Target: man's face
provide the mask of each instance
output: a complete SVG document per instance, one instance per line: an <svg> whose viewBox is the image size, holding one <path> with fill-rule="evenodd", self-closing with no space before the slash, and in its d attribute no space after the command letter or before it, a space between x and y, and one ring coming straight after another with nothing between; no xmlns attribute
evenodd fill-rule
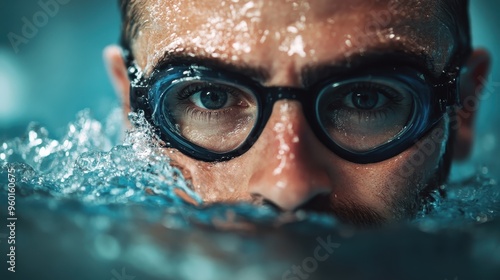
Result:
<svg viewBox="0 0 500 280"><path fill-rule="evenodd" d="M186 56L219 61L222 68L226 65L256 69L261 74L255 78L264 86L304 87L307 82L302 75L305 70L316 69L315 76L322 77L323 66L334 66L346 69L373 59L375 65L398 62L376 59L382 57L392 57L397 53L420 62L435 76L439 76L449 60L454 42L449 29L440 19L436 1L377 1L355 0L348 1L318 0L303 1L233 0L222 1L218 0L148 0L136 5L141 24L132 45L132 49L139 67L148 75L159 64L173 57ZM446 118L419 141L434 144L434 148L424 154L417 144L397 156L381 162L369 164L356 164L339 157L318 140L305 118L301 104L297 101L281 100L274 105L272 114L257 142L246 153L229 161L210 163L197 160L172 149L165 150L191 181L194 189L206 202L225 202L246 201L270 203L285 211L304 209L331 212L346 222L365 224L401 219L412 214L418 206L420 192L430 184L435 184L439 165L445 152L447 137L436 137L448 133Z"/></svg>

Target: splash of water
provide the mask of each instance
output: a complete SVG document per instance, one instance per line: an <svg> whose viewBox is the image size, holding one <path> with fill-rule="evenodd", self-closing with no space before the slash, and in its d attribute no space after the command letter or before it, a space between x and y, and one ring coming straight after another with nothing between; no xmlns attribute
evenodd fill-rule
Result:
<svg viewBox="0 0 500 280"><path fill-rule="evenodd" d="M18 179L16 189L23 206L18 209L26 223L31 223L34 230L23 230L33 246L60 247L69 257L87 253L101 263L108 261L118 262L113 266L128 265L151 277L178 279L234 279L267 279L269 275L282 276L291 263L279 261L317 245L301 237L287 241L288 236L250 238L243 236L200 231L199 227L251 231L257 227L264 230L278 227L316 237L321 232L337 232L337 238L346 238L342 246L353 248L367 240L362 238L348 243L354 232L343 228L331 217L311 213L283 216L271 209L244 204L205 206L200 197L194 193L180 171L171 165L152 129L141 114L131 114L130 119L133 127L120 142L122 128L121 111L115 110L104 124L94 120L88 111L81 112L75 121L69 124L65 135L59 140L51 139L47 130L36 124L30 125L22 137L9 140L0 145L0 186L7 186L7 167L13 168ZM497 182L489 177L488 169L482 168L474 176L464 181L443 186L446 197L434 193L434 200L410 226L415 239L411 242L429 242L419 239L419 232L436 232L448 228L468 228L494 220L498 216L500 193ZM499 259L494 265L500 264L500 256L492 249L499 239L483 232L473 250L481 259L487 251L493 256L488 261ZM90 248L88 253L75 244L75 240L83 240ZM196 205L188 203L178 195L177 190L186 193ZM192 267L204 268L204 277L200 278L200 271L193 271ZM267 248L274 248L278 256L273 255ZM335 261L350 256L341 254ZM31 261L45 263L33 256ZM402 243L401 250L408 247L408 243ZM80 264L79 257L72 261ZM178 263L180 266L170 265L166 263Z"/></svg>
<svg viewBox="0 0 500 280"><path fill-rule="evenodd" d="M165 156L158 152L159 147L151 142L152 137L149 128L143 123L137 123L138 129L129 131L123 145L113 145L113 135L105 134L115 129L111 125L105 127L99 122L91 118L87 110L79 114L76 122L69 124L67 134L59 141L50 138L46 129L36 124L31 124L24 136L3 143L0 149L0 155L3 170L9 163L20 175L21 181L25 183L20 190L25 196L37 196L43 194L49 195L55 198L76 199L97 204L138 202L151 203L159 203L155 197L149 194L153 193L174 204L180 202L177 196L173 195L172 189L178 188L191 195L195 201L201 200L188 188L179 171L169 165L169 159ZM133 115L132 122L139 122L139 118Z"/></svg>
<svg viewBox="0 0 500 280"><path fill-rule="evenodd" d="M474 224L479 224L494 220L500 212L500 192L498 184L496 180L489 177L488 169L483 166L477 173L463 181L448 184L441 186L441 191L445 191L445 198L436 191L431 194L433 201L428 204L428 208L419 213L418 218L414 221L422 230L429 231L452 227L461 227Z"/></svg>
<svg viewBox="0 0 500 280"><path fill-rule="evenodd" d="M143 115L132 113L129 118L134 128L128 131L122 143L116 144L121 127L122 120L116 117L122 113L118 109L110 117L107 123L103 124L91 118L89 111L79 113L75 122L69 124L66 135L60 140L51 139L46 129L36 124L30 124L24 136L7 141L0 146L0 154L1 180L6 180L7 167L13 167L20 181L18 192L29 200L39 203L50 203L51 208L64 208L63 203L70 201L79 203L86 207L93 207L98 211L106 211L109 206L119 206L125 209L130 205L153 208L151 217L156 209L158 215L165 212L172 221L172 227L187 228L194 223L217 226L226 222L235 222L241 219L250 219L254 222L258 222L273 224L278 214L271 209L244 204L206 207L202 200L192 189L179 170L170 165L170 160L164 152L155 134ZM178 191L187 194L194 206L178 195Z"/></svg>
<svg viewBox="0 0 500 280"><path fill-rule="evenodd" d="M174 214L179 209L194 211L200 209L188 203L177 194L179 190L187 194L195 204L207 210L216 208L204 206L201 198L192 190L180 171L170 165L170 160L164 152L153 130L141 114L132 113L129 118L133 128L126 133L124 140L120 142L122 128L121 111L117 109L110 115L105 123L94 120L88 111L79 112L76 121L68 125L66 134L59 140L51 139L46 129L36 124L31 124L23 136L7 141L0 146L0 164L2 176L6 171L8 166L14 167L23 186L18 189L23 196L36 200L50 198L61 200L71 200L90 205L105 205L115 204L126 205L133 203L161 208L169 207ZM483 223L494 219L499 213L500 192L496 180L490 178L487 168L483 168L472 177L460 182L441 186L447 194L445 199L437 191L433 194L434 200L418 216L415 223L424 228L431 228L435 225L461 225L469 223ZM239 205L225 205L238 214L260 221L271 221L279 216L270 209L241 204ZM311 214L311 219L321 220L328 225L337 223L328 218ZM210 223L210 219L201 219ZM5 180L5 175L0 180Z"/></svg>

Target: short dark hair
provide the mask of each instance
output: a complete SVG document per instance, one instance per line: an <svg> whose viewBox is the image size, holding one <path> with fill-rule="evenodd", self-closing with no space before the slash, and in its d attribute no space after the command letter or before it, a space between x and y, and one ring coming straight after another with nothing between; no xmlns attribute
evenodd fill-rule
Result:
<svg viewBox="0 0 500 280"><path fill-rule="evenodd" d="M121 21L122 27L121 25L120 43L122 47L129 48L134 37L135 38L140 27L140 20L139 9L136 7L137 5L135 0L118 0L121 14Z"/></svg>
<svg viewBox="0 0 500 280"><path fill-rule="evenodd" d="M456 40L455 44L456 52L460 55L467 55L471 49L471 35L469 11L469 0L439 0L439 6L441 9L440 18L449 27L452 34ZM139 12L143 2L135 0L119 0L122 22L120 43L124 48L129 49L132 41L136 36L141 26L140 14Z"/></svg>

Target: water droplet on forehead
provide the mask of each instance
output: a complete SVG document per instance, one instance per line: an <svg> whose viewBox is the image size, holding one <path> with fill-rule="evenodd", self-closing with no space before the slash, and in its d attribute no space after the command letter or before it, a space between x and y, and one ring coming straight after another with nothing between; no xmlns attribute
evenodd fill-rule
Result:
<svg viewBox="0 0 500 280"><path fill-rule="evenodd" d="M287 29L288 32L292 33L296 33L298 32L298 28L294 26L288 26Z"/></svg>

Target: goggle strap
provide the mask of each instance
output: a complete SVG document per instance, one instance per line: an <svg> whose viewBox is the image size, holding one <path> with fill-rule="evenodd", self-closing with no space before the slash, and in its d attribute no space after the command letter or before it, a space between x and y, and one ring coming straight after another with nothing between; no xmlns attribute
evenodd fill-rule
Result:
<svg viewBox="0 0 500 280"><path fill-rule="evenodd" d="M130 104L131 110L135 112L140 109L143 110L147 110L150 108L149 105L149 101L147 96L148 88L143 86L132 86L131 84L130 89ZM151 112L145 112L147 114Z"/></svg>

